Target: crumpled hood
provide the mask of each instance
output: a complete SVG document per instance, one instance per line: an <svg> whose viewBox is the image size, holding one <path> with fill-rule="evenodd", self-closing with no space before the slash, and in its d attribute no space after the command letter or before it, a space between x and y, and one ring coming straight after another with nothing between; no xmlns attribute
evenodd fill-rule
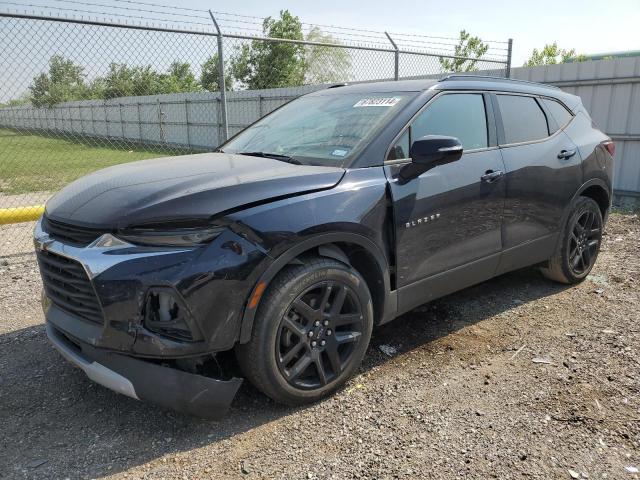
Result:
<svg viewBox="0 0 640 480"><path fill-rule="evenodd" d="M178 219L205 218L242 206L333 187L340 181L345 171L341 168L295 165L272 159L222 153L205 153L134 162L107 168L93 173L74 181L50 199L46 206L46 215L54 220L82 226L100 228L122 228L143 223L164 222Z"/></svg>

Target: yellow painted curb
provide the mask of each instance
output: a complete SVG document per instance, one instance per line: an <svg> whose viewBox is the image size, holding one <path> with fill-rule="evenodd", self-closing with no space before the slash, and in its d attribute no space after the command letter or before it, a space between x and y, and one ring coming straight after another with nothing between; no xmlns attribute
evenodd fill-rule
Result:
<svg viewBox="0 0 640 480"><path fill-rule="evenodd" d="M45 206L43 205L36 205L32 206L9 208L0 209L0 225L18 223L33 221L37 220L44 212Z"/></svg>

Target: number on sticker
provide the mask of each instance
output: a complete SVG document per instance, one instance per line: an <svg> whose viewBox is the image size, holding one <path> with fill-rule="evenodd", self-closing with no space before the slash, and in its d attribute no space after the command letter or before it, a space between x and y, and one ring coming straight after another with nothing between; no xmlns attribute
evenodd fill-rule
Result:
<svg viewBox="0 0 640 480"><path fill-rule="evenodd" d="M367 98L359 100L353 107L389 107L393 106L399 102L401 98L393 97L388 98Z"/></svg>

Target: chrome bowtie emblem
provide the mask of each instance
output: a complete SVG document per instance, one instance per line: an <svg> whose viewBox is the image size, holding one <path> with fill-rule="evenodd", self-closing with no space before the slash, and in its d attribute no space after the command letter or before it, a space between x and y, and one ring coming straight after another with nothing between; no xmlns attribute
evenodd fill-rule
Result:
<svg viewBox="0 0 640 480"><path fill-rule="evenodd" d="M418 226L427 223L429 223L438 219L441 217L441 213L438 213L434 214L418 218L418 219L410 221L405 223L405 228L410 228Z"/></svg>

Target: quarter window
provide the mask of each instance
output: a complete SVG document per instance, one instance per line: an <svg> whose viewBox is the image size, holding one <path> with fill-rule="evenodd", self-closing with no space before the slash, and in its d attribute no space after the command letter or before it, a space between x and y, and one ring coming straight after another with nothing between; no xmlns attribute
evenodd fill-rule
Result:
<svg viewBox="0 0 640 480"><path fill-rule="evenodd" d="M396 142L389 152L387 160L396 160L409 158L409 130L407 129Z"/></svg>
<svg viewBox="0 0 640 480"><path fill-rule="evenodd" d="M443 135L457 137L465 150L484 148L488 147L488 137L487 122L483 96L479 94L446 94L438 97L416 118L411 126L411 140L414 141L426 135Z"/></svg>
<svg viewBox="0 0 640 480"><path fill-rule="evenodd" d="M555 133L556 130L564 127L572 119L572 115L563 105L556 101L549 99L545 98L541 100L557 124L557 128L554 128L551 133Z"/></svg>
<svg viewBox="0 0 640 480"><path fill-rule="evenodd" d="M526 96L508 95L497 95L498 102L501 114L505 137L505 143L510 144L538 140L547 137L549 133L546 116L535 98Z"/></svg>

